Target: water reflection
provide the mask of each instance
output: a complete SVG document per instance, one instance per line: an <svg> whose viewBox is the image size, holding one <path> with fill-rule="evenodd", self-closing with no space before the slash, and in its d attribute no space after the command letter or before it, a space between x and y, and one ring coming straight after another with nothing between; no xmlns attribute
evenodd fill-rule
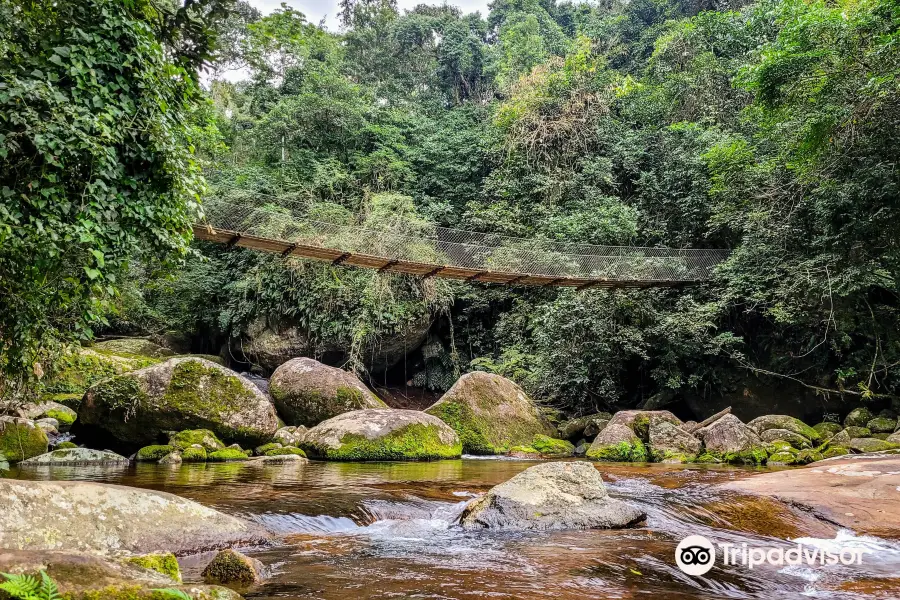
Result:
<svg viewBox="0 0 900 600"><path fill-rule="evenodd" d="M747 475L748 469L656 465L599 465L612 495L641 506L648 514L647 526L636 530L509 533L462 530L452 524L467 499L531 466L531 461L462 460L427 463L189 464L174 469L142 464L121 470L56 467L12 471L14 477L44 479L89 479L172 492L261 523L284 537L283 545L248 551L274 570L271 581L246 593L247 599L270 600L289 598L501 598L529 599L636 598L837 598L900 597L900 546L881 540L856 538L773 501L718 492L713 485ZM759 567L752 569L716 566L705 578L688 577L675 567L673 557L676 543L688 534L703 534L715 542L789 548L792 539L803 538L810 544L868 544L872 552L861 567ZM208 557L193 557L182 561L186 579L196 580Z"/></svg>

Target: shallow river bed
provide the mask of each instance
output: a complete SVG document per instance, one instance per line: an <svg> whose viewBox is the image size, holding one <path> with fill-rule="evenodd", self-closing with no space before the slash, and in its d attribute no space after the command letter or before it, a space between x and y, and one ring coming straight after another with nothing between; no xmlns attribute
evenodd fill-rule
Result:
<svg viewBox="0 0 900 600"><path fill-rule="evenodd" d="M117 470L83 468L19 469L10 475L30 479L84 479L171 492L260 523L285 537L283 545L246 550L269 567L273 576L264 585L242 591L249 600L296 598L552 598L557 599L610 598L900 598L900 543L841 532L773 501L716 491L713 485L753 473L748 469L696 467L677 465L598 465L612 495L639 505L649 514L646 527L631 530L536 533L469 532L451 525L468 499L535 463L529 461L466 459L428 463L325 463L273 466L245 463L185 465L173 468L148 464ZM704 578L684 575L674 563L674 548L684 536L702 534L715 543L790 548L801 538L806 545L835 550L852 547L868 549L860 566L770 567L716 566ZM185 581L197 581L206 556L182 558Z"/></svg>

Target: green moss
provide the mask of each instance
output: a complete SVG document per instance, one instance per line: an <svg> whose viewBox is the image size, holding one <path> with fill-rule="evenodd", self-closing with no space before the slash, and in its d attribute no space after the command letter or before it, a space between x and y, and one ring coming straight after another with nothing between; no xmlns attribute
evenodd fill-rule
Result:
<svg viewBox="0 0 900 600"><path fill-rule="evenodd" d="M282 448L283 444L276 442L265 444L256 448L254 453L258 456L266 455L267 452L271 450Z"/></svg>
<svg viewBox="0 0 900 600"><path fill-rule="evenodd" d="M157 363L158 359L140 355L125 353L118 353L97 349L79 349L62 356L55 365L42 390L46 394L71 394L80 397L88 388L102 380Z"/></svg>
<svg viewBox="0 0 900 600"><path fill-rule="evenodd" d="M806 449L801 451L796 455L796 459L799 464L808 464L814 462L820 461L824 458L822 453L817 450L813 449Z"/></svg>
<svg viewBox="0 0 900 600"><path fill-rule="evenodd" d="M52 394L46 393L41 396L41 402L55 402L68 407L77 412L85 393L79 392L74 393L60 393Z"/></svg>
<svg viewBox="0 0 900 600"><path fill-rule="evenodd" d="M634 432L642 441L646 442L649 438L649 430L650 420L648 415L642 413L637 415L634 419L631 427Z"/></svg>
<svg viewBox="0 0 900 600"><path fill-rule="evenodd" d="M812 427L824 438L829 438L837 433L843 429L843 426L841 424L832 422L822 422Z"/></svg>
<svg viewBox="0 0 900 600"><path fill-rule="evenodd" d="M525 446L517 445L519 446L513 446L509 451L507 455L518 458L541 458L542 456L538 450L530 446Z"/></svg>
<svg viewBox="0 0 900 600"><path fill-rule="evenodd" d="M0 454L4 455L9 462L13 463L46 453L49 446L49 441L46 434L41 428L13 420L0 421Z"/></svg>
<svg viewBox="0 0 900 600"><path fill-rule="evenodd" d="M142 448L137 452L136 459L139 462L157 461L176 450L173 446L167 445L150 445Z"/></svg>
<svg viewBox="0 0 900 600"><path fill-rule="evenodd" d="M877 417L870 420L865 426L874 433L886 433L890 434L893 433L897 425L897 420L883 417Z"/></svg>
<svg viewBox="0 0 900 600"><path fill-rule="evenodd" d="M826 449L822 454L823 459L831 458L850 454L851 452L848 448L840 446L834 446Z"/></svg>
<svg viewBox="0 0 900 600"><path fill-rule="evenodd" d="M198 358L206 360L217 364L221 366L226 366L225 361L222 357L217 355L201 354L179 354L170 358Z"/></svg>
<svg viewBox="0 0 900 600"><path fill-rule="evenodd" d="M215 557L203 571L202 576L207 583L239 584L249 584L256 581L257 575L254 568L245 557L231 550L225 550L218 553Z"/></svg>
<svg viewBox="0 0 900 600"><path fill-rule="evenodd" d="M603 461L628 462L644 462L648 461L649 456L645 445L639 439L632 442L625 441L615 444L606 445L595 449L591 446L586 455L588 459Z"/></svg>
<svg viewBox="0 0 900 600"><path fill-rule="evenodd" d="M760 447L756 447L751 450L734 453L722 453L705 450L701 455L697 457L696 462L701 463L723 463L734 464L761 465L765 464L768 458L768 454L764 448Z"/></svg>
<svg viewBox="0 0 900 600"><path fill-rule="evenodd" d="M209 450L217 450L225 447L225 444L211 431L207 429L195 429L193 430L185 430L174 434L169 437L169 444L179 449L184 449L194 445L200 445Z"/></svg>
<svg viewBox="0 0 900 600"><path fill-rule="evenodd" d="M695 455L670 450L656 451L651 447L649 447L650 458L653 462L680 463L693 463L696 459Z"/></svg>
<svg viewBox="0 0 900 600"><path fill-rule="evenodd" d="M868 428L864 427L852 426L847 426L844 430L851 439L856 438L865 438L870 437L872 432Z"/></svg>
<svg viewBox="0 0 900 600"><path fill-rule="evenodd" d="M797 458L794 454L787 452L777 452L768 457L768 463L774 465L791 465L797 463Z"/></svg>
<svg viewBox="0 0 900 600"><path fill-rule="evenodd" d="M75 421L78 415L73 415L72 413L65 411L52 409L45 412L46 416L57 420L62 427L69 428Z"/></svg>
<svg viewBox="0 0 900 600"><path fill-rule="evenodd" d="M207 454L207 462L218 462L241 461L247 459L247 454L242 450L226 448Z"/></svg>
<svg viewBox="0 0 900 600"><path fill-rule="evenodd" d="M183 462L206 462L208 457L206 449L202 448L189 447L182 450L182 458Z"/></svg>
<svg viewBox="0 0 900 600"><path fill-rule="evenodd" d="M173 553L166 553L164 554L149 554L142 556L127 559L127 562L168 576L179 584L182 580L180 568L177 560Z"/></svg>
<svg viewBox="0 0 900 600"><path fill-rule="evenodd" d="M573 444L565 440L556 439L542 434L534 435L531 446L542 455L555 457L568 456L573 456L575 448Z"/></svg>
<svg viewBox="0 0 900 600"><path fill-rule="evenodd" d="M307 442L302 443L303 449L310 455L328 460L345 461L410 460L432 460L458 458L462 451L462 443L449 446L441 441L439 434L440 430L439 426L414 423L393 431L387 435L371 440L362 435L348 434L341 438L339 447L334 449Z"/></svg>
<svg viewBox="0 0 900 600"><path fill-rule="evenodd" d="M269 456L292 455L290 454L306 457L306 453L302 449L288 446L289 447L274 448L269 450L264 453L265 456Z"/></svg>
<svg viewBox="0 0 900 600"><path fill-rule="evenodd" d="M491 435L490 424L485 420L476 415L464 402L444 402L426 411L439 418L451 427L457 434L461 441L463 451L469 454L478 455L494 455L506 453L516 441L505 443L500 443Z"/></svg>
<svg viewBox="0 0 900 600"><path fill-rule="evenodd" d="M55 449L58 450L71 449L79 447L74 443L69 441L65 441L56 445Z"/></svg>
<svg viewBox="0 0 900 600"><path fill-rule="evenodd" d="M777 440L764 445L764 447L769 455L786 452L793 454L800 452L789 443L781 440Z"/></svg>

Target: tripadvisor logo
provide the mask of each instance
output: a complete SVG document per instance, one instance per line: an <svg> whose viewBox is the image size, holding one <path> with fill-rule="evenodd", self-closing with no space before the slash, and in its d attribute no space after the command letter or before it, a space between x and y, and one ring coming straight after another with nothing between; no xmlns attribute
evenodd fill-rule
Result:
<svg viewBox="0 0 900 600"><path fill-rule="evenodd" d="M740 565L750 569L765 564L778 567L804 565L835 565L839 563L845 565L861 564L862 555L870 551L860 548L844 548L837 552L806 546L800 543L788 548L770 548L750 547L745 543L739 546L731 543L718 543L718 547L722 553L722 566ZM716 560L716 551L714 545L706 537L694 535L685 538L679 543L675 551L675 562L684 573L694 576L704 575L711 570Z"/></svg>

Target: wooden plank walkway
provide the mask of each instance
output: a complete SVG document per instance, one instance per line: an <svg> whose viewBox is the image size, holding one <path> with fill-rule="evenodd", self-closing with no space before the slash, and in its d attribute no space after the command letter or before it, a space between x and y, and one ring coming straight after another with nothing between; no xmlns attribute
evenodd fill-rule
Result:
<svg viewBox="0 0 900 600"><path fill-rule="evenodd" d="M194 224L193 229L195 238L202 240L223 244L229 247L243 247L265 252L280 254L284 257L295 257L386 272L418 276L424 278L434 277L484 283L546 287L565 287L584 289L597 287L607 288L677 287L700 282L696 281L672 281L592 278L565 276L557 277L535 274L485 270L448 265L415 262L359 253L345 252L338 250L239 233L235 231L215 228L205 224Z"/></svg>

